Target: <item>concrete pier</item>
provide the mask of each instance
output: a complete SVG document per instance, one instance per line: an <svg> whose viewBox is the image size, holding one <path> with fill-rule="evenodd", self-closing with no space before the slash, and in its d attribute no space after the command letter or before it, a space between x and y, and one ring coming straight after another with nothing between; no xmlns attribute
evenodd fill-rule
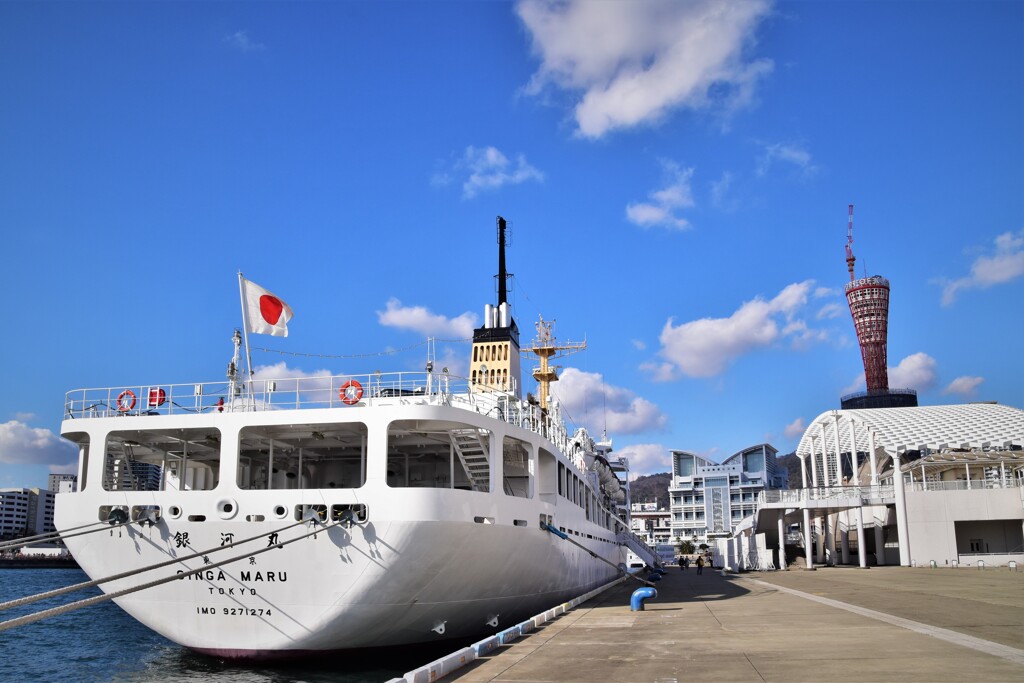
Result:
<svg viewBox="0 0 1024 683"><path fill-rule="evenodd" d="M442 679L446 681L569 682L665 683L698 680L729 681L940 681L945 680L1024 681L1024 573L1005 569L829 568L734 575L706 568L700 576L692 566L687 572L674 568L657 584L658 598L647 600L644 611L630 611L630 595L640 584L632 580L618 585L510 644L482 657Z"/></svg>

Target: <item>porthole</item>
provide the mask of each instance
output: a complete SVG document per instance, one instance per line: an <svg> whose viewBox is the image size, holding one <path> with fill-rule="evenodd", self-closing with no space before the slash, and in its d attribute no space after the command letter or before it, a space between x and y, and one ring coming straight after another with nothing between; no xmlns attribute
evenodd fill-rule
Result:
<svg viewBox="0 0 1024 683"><path fill-rule="evenodd" d="M238 506L236 501L231 498L224 498L217 502L216 507L218 513L221 519L229 520L235 517L238 512Z"/></svg>
<svg viewBox="0 0 1024 683"><path fill-rule="evenodd" d="M174 505L168 507L167 512L170 517L176 519L180 517L182 513L181 507Z"/></svg>
<svg viewBox="0 0 1024 683"><path fill-rule="evenodd" d="M275 506L273 511L276 518L282 519L286 516L287 512L287 508L282 505Z"/></svg>

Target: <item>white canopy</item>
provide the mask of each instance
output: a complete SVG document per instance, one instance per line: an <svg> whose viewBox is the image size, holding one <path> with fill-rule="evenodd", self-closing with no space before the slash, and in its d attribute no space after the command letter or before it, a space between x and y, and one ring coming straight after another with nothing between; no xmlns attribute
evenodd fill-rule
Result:
<svg viewBox="0 0 1024 683"><path fill-rule="evenodd" d="M997 404L965 404L961 405L873 409L835 410L822 413L808 426L796 450L798 457L806 457L814 453L836 453L835 441L838 434L840 452L851 452L851 421L855 450L869 452L869 440L873 434L875 448L884 448L886 453L893 454L909 450L923 450L938 451L959 449L974 450L1019 450L1024 442L1024 410Z"/></svg>

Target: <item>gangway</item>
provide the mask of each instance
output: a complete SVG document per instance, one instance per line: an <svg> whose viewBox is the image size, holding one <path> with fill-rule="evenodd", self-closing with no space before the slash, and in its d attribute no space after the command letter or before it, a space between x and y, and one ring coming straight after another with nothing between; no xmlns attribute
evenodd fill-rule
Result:
<svg viewBox="0 0 1024 683"><path fill-rule="evenodd" d="M630 550L646 563L649 567L653 568L662 566L655 552L649 546L633 533L629 532L620 532L618 535L618 541L625 544Z"/></svg>

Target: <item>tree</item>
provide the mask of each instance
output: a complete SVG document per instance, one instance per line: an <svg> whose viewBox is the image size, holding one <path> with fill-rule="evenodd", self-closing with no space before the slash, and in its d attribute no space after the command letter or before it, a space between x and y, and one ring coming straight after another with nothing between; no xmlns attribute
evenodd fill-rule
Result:
<svg viewBox="0 0 1024 683"><path fill-rule="evenodd" d="M682 555L689 555L695 553L695 546L692 540L685 539L680 539L677 545L678 552Z"/></svg>
<svg viewBox="0 0 1024 683"><path fill-rule="evenodd" d="M706 552L709 548L709 547L706 543L702 543L698 546L701 552Z"/></svg>

